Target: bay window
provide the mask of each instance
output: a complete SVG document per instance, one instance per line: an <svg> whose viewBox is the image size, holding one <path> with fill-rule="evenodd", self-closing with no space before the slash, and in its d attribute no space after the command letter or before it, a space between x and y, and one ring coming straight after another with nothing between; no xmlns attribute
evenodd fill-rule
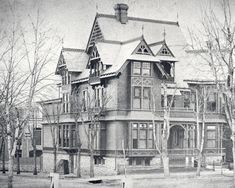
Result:
<svg viewBox="0 0 235 188"><path fill-rule="evenodd" d="M150 123L132 123L131 127L132 129L132 148L135 149L153 149L153 125Z"/></svg>

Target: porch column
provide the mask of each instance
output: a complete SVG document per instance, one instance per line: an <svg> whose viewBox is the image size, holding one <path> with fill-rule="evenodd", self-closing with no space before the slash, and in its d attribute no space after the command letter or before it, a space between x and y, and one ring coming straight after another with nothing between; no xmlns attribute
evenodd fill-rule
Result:
<svg viewBox="0 0 235 188"><path fill-rule="evenodd" d="M189 133L188 128L188 124L185 125L185 131L184 129L185 133L185 145L184 143L185 147L185 151L186 149L185 154L185 164L186 168L189 167L189 158L188 151L189 145L188 147L188 142L189 134L188 136Z"/></svg>

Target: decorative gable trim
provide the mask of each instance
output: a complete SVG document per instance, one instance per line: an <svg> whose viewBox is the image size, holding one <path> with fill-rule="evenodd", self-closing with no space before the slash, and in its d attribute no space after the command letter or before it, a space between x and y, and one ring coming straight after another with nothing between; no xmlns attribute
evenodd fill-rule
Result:
<svg viewBox="0 0 235 188"><path fill-rule="evenodd" d="M57 65L56 69L55 74L58 75L60 74L60 70L64 68L66 68L66 64L63 56L62 51L61 51L59 59Z"/></svg>
<svg viewBox="0 0 235 188"><path fill-rule="evenodd" d="M165 42L164 42L162 46L159 51L158 51L156 55L161 56L169 56L174 57L173 53L171 51Z"/></svg>
<svg viewBox="0 0 235 188"><path fill-rule="evenodd" d="M131 54L136 54L149 55L153 55L152 51L151 50L144 39L144 37L142 40L135 49L133 53Z"/></svg>
<svg viewBox="0 0 235 188"><path fill-rule="evenodd" d="M89 52L89 49L97 42L95 41L103 40L104 38L101 30L97 20L97 15L94 21L93 25L89 38L87 45L86 51Z"/></svg>

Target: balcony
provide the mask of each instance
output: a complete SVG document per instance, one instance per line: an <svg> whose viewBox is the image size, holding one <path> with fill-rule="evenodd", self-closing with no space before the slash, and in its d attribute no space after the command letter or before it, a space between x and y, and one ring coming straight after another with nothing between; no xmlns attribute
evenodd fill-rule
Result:
<svg viewBox="0 0 235 188"><path fill-rule="evenodd" d="M101 81L99 76L91 75L90 74L89 80L89 84L93 86L95 85L99 85L101 82Z"/></svg>

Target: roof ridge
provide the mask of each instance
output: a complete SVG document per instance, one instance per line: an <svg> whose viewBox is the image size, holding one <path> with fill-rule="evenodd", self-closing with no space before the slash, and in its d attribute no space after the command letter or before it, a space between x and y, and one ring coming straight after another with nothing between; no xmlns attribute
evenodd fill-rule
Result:
<svg viewBox="0 0 235 188"><path fill-rule="evenodd" d="M123 45L133 42L140 40L144 37L141 36L139 37L133 38L125 41L121 41L109 40L105 40L105 39L98 42L105 43L116 44Z"/></svg>
<svg viewBox="0 0 235 188"><path fill-rule="evenodd" d="M161 41L160 41L149 44L147 45L152 46L159 45L165 43L165 41L163 40Z"/></svg>
<svg viewBox="0 0 235 188"><path fill-rule="evenodd" d="M157 20L153 19L145 18L134 17L128 16L128 20L132 20L139 21L149 22L163 24L175 25L179 26L178 20L177 22L173 21L163 20ZM97 13L97 18L102 17L110 18L114 18L116 19L115 15L113 15L109 14Z"/></svg>
<svg viewBox="0 0 235 188"><path fill-rule="evenodd" d="M80 52L85 52L85 49L69 48L64 48L63 46L62 51L67 51Z"/></svg>

